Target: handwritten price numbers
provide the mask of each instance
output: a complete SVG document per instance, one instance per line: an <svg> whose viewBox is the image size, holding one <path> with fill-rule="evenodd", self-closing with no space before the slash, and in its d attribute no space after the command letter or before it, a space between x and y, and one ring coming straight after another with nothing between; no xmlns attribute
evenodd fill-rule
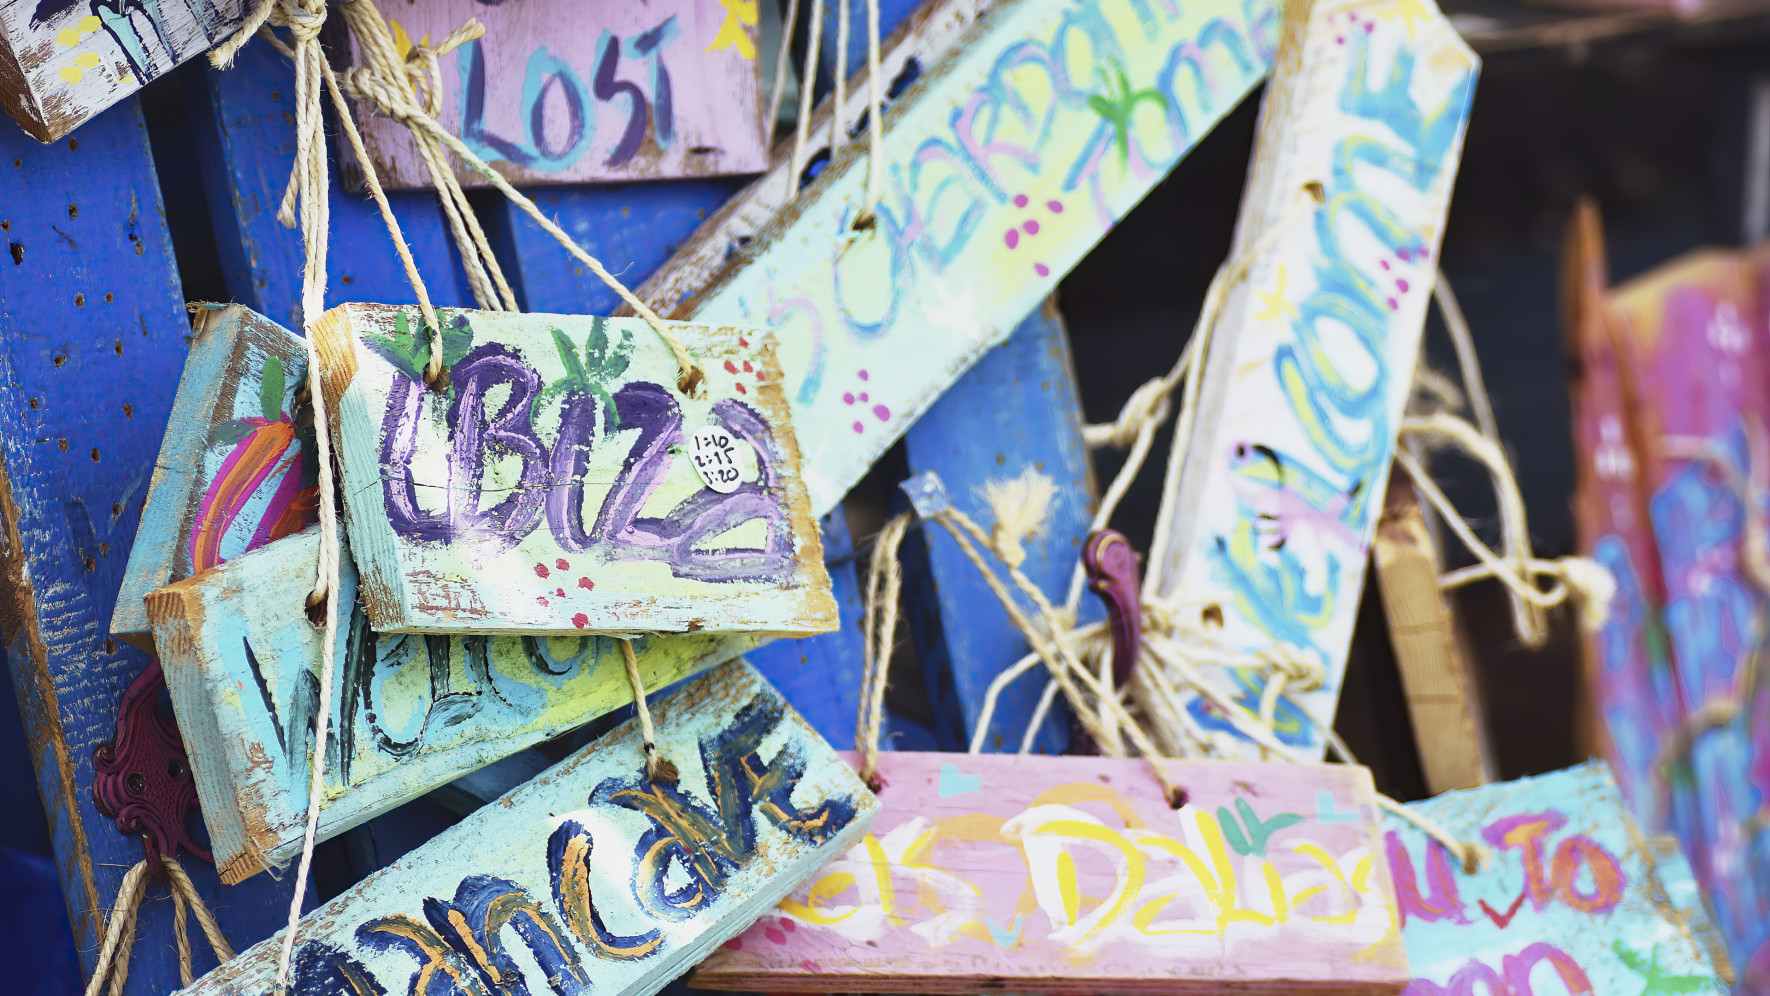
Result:
<svg viewBox="0 0 1770 996"><path fill-rule="evenodd" d="M742 474L737 457L739 442L730 432L720 426L705 426L695 431L691 438L690 457L695 470L706 487L722 494L734 493L740 485Z"/></svg>

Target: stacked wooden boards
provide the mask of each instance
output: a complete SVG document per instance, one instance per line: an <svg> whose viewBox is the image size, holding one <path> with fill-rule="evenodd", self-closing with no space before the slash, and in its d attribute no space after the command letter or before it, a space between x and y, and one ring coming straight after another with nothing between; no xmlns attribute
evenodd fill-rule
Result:
<svg viewBox="0 0 1770 996"><path fill-rule="evenodd" d="M743 662L732 662L658 700L654 710L658 751L681 769L677 782L654 782L646 777L638 722L630 721L303 918L290 991L298 996L433 991L431 982L465 992L654 993L780 899L791 885L860 839L878 807L870 792L764 680ZM183 991L193 995L267 991L275 978L281 939L264 941Z"/></svg>

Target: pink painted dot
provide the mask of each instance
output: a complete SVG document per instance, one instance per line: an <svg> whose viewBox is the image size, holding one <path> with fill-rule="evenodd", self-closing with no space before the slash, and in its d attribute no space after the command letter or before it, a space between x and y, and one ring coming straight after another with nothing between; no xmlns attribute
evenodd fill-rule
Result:
<svg viewBox="0 0 1770 996"><path fill-rule="evenodd" d="M545 607L550 605L550 600L544 596L540 596L536 599L541 606Z"/></svg>
<svg viewBox="0 0 1770 996"><path fill-rule="evenodd" d="M888 420L890 416L890 410L886 405L880 404L875 404L872 409L873 413L879 420L884 421Z"/></svg>
<svg viewBox="0 0 1770 996"><path fill-rule="evenodd" d="M1344 45L1344 36L1336 36L1336 44Z"/></svg>
<svg viewBox="0 0 1770 996"><path fill-rule="evenodd" d="M854 404L856 399L854 394L851 392L844 392L843 397L844 403L850 405Z"/></svg>
<svg viewBox="0 0 1770 996"><path fill-rule="evenodd" d="M1047 209L1055 214L1061 214L1064 210L1063 205L1060 201L1054 200L1047 201Z"/></svg>
<svg viewBox="0 0 1770 996"><path fill-rule="evenodd" d="M1420 247L1415 250L1415 254L1421 259L1429 258L1431 254L1429 249L1425 247Z"/></svg>
<svg viewBox="0 0 1770 996"><path fill-rule="evenodd" d="M869 374L867 370L863 369L858 372L858 378L863 381L867 381L869 378Z"/></svg>
<svg viewBox="0 0 1770 996"><path fill-rule="evenodd" d="M1405 262L1411 260L1411 251L1405 248L1396 249L1396 255L1398 259Z"/></svg>
<svg viewBox="0 0 1770 996"><path fill-rule="evenodd" d="M859 421L855 421L852 425L852 428L855 433L859 434L864 432L864 428L863 423Z"/></svg>
<svg viewBox="0 0 1770 996"><path fill-rule="evenodd" d="M1022 230L1029 236L1038 234L1040 226L1036 220L1028 220L1022 224Z"/></svg>
<svg viewBox="0 0 1770 996"><path fill-rule="evenodd" d="M868 402L869 398L868 394L865 392L859 393L858 400L863 403Z"/></svg>
<svg viewBox="0 0 1770 996"><path fill-rule="evenodd" d="M738 368L731 359L725 360L723 365L725 370L730 373L738 373Z"/></svg>
<svg viewBox="0 0 1770 996"><path fill-rule="evenodd" d="M766 380L766 375L764 371L756 371L756 379L759 384Z"/></svg>
<svg viewBox="0 0 1770 996"><path fill-rule="evenodd" d="M743 945L740 938L734 937L724 943L723 947L730 950L741 950Z"/></svg>
<svg viewBox="0 0 1770 996"><path fill-rule="evenodd" d="M1389 298L1385 301L1391 310L1398 310L1398 302L1393 298Z"/></svg>
<svg viewBox="0 0 1770 996"><path fill-rule="evenodd" d="M1386 260L1379 260L1379 265L1382 270L1387 271L1391 269L1389 262Z"/></svg>
<svg viewBox="0 0 1770 996"><path fill-rule="evenodd" d="M556 590L556 596L563 598L566 594L564 587L557 587Z"/></svg>
<svg viewBox="0 0 1770 996"><path fill-rule="evenodd" d="M765 937L773 943L777 945L784 945L787 939L785 933L773 927L769 927L764 930Z"/></svg>
<svg viewBox="0 0 1770 996"><path fill-rule="evenodd" d="M1041 277L1045 277L1049 275L1050 271L1048 267L1042 263L1035 263L1034 268L1037 275Z"/></svg>
<svg viewBox="0 0 1770 996"><path fill-rule="evenodd" d="M1404 278L1398 278L1396 282L1397 287L1400 292L1405 293L1409 290L1409 282Z"/></svg>
<svg viewBox="0 0 1770 996"><path fill-rule="evenodd" d="M1023 194L1018 194L1013 199L1013 203L1016 208L1025 208L1029 202L1027 195Z"/></svg>
<svg viewBox="0 0 1770 996"><path fill-rule="evenodd" d="M821 974L823 971L820 964L814 961L808 960L803 960L800 964L802 968L812 973Z"/></svg>
<svg viewBox="0 0 1770 996"><path fill-rule="evenodd" d="M737 390L740 394L747 394L747 390L745 386L741 383L737 383L735 386Z"/></svg>
<svg viewBox="0 0 1770 996"><path fill-rule="evenodd" d="M557 558L555 562L555 567L560 570L569 570L569 562L563 558Z"/></svg>
<svg viewBox="0 0 1770 996"><path fill-rule="evenodd" d="M537 564L534 568L536 575L541 578L545 578L549 576L550 572L545 564Z"/></svg>
<svg viewBox="0 0 1770 996"><path fill-rule="evenodd" d="M577 584L578 587L587 590L592 590L594 587L594 583L587 577L579 577Z"/></svg>
<svg viewBox="0 0 1770 996"><path fill-rule="evenodd" d="M1019 238L1019 234L1017 230L1009 229L1004 234L1004 242L1008 248L1012 249L1018 246Z"/></svg>
<svg viewBox="0 0 1770 996"><path fill-rule="evenodd" d="M1374 28L1374 22L1365 22L1362 29L1368 34L1372 32Z"/></svg>
<svg viewBox="0 0 1770 996"><path fill-rule="evenodd" d="M740 347L748 347L749 344L746 337L740 336L738 340Z"/></svg>
<svg viewBox="0 0 1770 996"><path fill-rule="evenodd" d="M746 372L753 372L753 367L750 361L745 360L742 364L742 369Z"/></svg>
<svg viewBox="0 0 1770 996"><path fill-rule="evenodd" d="M586 614L581 612L573 616L572 622L575 627L581 629L587 628L589 621Z"/></svg>
<svg viewBox="0 0 1770 996"><path fill-rule="evenodd" d="M781 925L789 934L796 930L796 924L794 920L782 918Z"/></svg>

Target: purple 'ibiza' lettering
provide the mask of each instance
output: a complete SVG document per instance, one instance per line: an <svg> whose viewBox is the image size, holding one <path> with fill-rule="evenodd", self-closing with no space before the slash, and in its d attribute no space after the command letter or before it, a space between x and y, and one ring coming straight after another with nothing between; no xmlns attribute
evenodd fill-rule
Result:
<svg viewBox="0 0 1770 996"><path fill-rule="evenodd" d="M446 542L451 532L447 512L423 511L418 505L411 463L416 450L421 411L426 390L422 384L407 377L402 373L395 373L381 429L381 446L382 488L384 505L391 527L400 535L417 541Z"/></svg>
<svg viewBox="0 0 1770 996"><path fill-rule="evenodd" d="M535 436L530 419L530 404L540 388L540 377L510 347L488 342L469 352L450 372L456 395L447 415L453 443L450 459L449 518L453 535L472 531L490 534L505 545L515 545L539 523L546 494L547 454ZM520 483L493 507L482 511L479 507L480 481L488 446L519 457L523 466ZM485 397L494 387L508 384L511 390L496 414L486 412ZM457 506L462 500L471 504L464 508Z"/></svg>
<svg viewBox="0 0 1770 996"><path fill-rule="evenodd" d="M573 390L566 393L561 409L559 434L551 455L551 486L547 493L545 507L548 524L556 544L570 552L584 552L592 545L592 538L585 532L583 524L584 480L589 459L596 445L605 437L608 415L599 399L587 391Z"/></svg>

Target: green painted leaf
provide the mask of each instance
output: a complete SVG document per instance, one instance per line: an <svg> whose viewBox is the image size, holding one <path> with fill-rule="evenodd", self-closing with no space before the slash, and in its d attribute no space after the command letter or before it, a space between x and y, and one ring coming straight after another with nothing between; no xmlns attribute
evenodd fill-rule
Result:
<svg viewBox="0 0 1770 996"><path fill-rule="evenodd" d="M448 320L448 327L443 333L443 364L445 368L451 368L462 359L473 347L473 331L466 315L457 314Z"/></svg>
<svg viewBox="0 0 1770 996"><path fill-rule="evenodd" d="M363 342L371 350L410 379L416 381L422 381L422 362L415 366L406 344L374 332L369 332L364 335Z"/></svg>
<svg viewBox="0 0 1770 996"><path fill-rule="evenodd" d="M211 434L211 442L229 445L235 445L252 433L256 426L242 419L232 419L217 427Z"/></svg>
<svg viewBox="0 0 1770 996"><path fill-rule="evenodd" d="M1624 944L1622 940L1614 940L1612 946L1617 956L1629 969L1637 974L1645 976L1651 971L1648 961L1642 954L1633 950Z"/></svg>
<svg viewBox="0 0 1770 996"><path fill-rule="evenodd" d="M1714 989L1714 980L1702 976L1680 975L1681 976L1662 977L1650 992L1669 994L1694 993Z"/></svg>
<svg viewBox="0 0 1770 996"><path fill-rule="evenodd" d="M283 366L280 357L273 355L267 359L261 373L260 396L261 412L267 421L277 421L281 416L281 403L285 388L285 378Z"/></svg>
<svg viewBox="0 0 1770 996"><path fill-rule="evenodd" d="M562 330L554 328L551 332L562 365L566 372L563 382L575 387L581 388L588 385L585 369L579 358L576 347Z"/></svg>
<svg viewBox="0 0 1770 996"><path fill-rule="evenodd" d="M587 339L584 351L585 361L590 368L601 370L608 358L609 340L605 329L606 319L598 316L591 319L591 330Z"/></svg>

